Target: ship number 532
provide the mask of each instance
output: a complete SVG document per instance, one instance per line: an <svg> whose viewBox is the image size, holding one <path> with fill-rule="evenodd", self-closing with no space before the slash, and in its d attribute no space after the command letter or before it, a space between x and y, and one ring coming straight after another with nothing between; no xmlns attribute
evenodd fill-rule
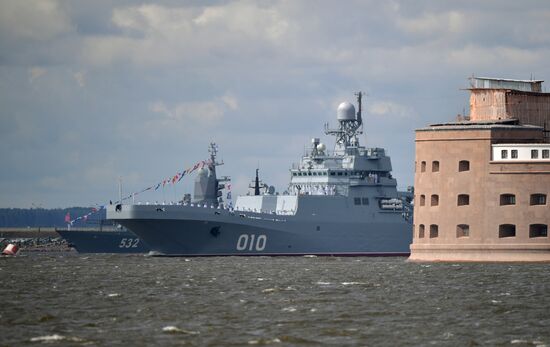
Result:
<svg viewBox="0 0 550 347"><path fill-rule="evenodd" d="M134 238L136 239L130 238L122 238L118 247L121 248L137 248L140 240L139 238Z"/></svg>
<svg viewBox="0 0 550 347"><path fill-rule="evenodd" d="M255 234L241 234L237 241L236 249L240 251L248 250L251 251L263 251L266 245L267 239L266 235L261 235L257 236L257 238Z"/></svg>

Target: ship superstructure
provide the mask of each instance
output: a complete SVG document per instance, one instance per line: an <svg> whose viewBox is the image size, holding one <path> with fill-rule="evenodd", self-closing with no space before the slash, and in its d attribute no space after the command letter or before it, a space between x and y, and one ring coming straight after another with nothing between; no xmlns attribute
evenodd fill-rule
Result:
<svg viewBox="0 0 550 347"><path fill-rule="evenodd" d="M157 206L153 205L124 205L117 209L108 208L107 217L129 228L142 238L156 254L189 256L214 255L299 255L306 254L329 255L408 255L412 235L411 206L399 198L396 181L391 175L391 161L382 148L367 148L360 145L359 136L362 132L361 93L357 93L358 113L352 103L341 103L337 111L338 126L334 130L325 125L325 133L336 137L334 149L330 152L319 138L312 139L310 148L300 161L290 169L290 181L287 191L279 195L268 187L260 193L258 176L253 194L238 197L233 209L226 206L220 201L220 191L226 178L216 179L216 152L211 144L211 157L208 165L202 168L195 181L195 194L193 202L180 205Z"/></svg>

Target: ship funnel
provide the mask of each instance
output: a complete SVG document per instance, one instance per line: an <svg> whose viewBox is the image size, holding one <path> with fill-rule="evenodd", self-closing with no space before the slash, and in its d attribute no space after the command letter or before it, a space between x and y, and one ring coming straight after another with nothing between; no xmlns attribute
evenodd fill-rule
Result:
<svg viewBox="0 0 550 347"><path fill-rule="evenodd" d="M356 119L356 115L355 108L352 103L347 102L343 102L338 106L337 113L337 120L340 122L355 121Z"/></svg>

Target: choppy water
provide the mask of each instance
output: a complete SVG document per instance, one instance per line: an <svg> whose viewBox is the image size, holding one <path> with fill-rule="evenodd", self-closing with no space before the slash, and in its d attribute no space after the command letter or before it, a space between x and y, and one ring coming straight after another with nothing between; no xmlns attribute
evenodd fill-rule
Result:
<svg viewBox="0 0 550 347"><path fill-rule="evenodd" d="M372 346L474 346L478 345L517 346L550 345L550 264L407 264L404 258L373 258L287 257L163 258L122 255L28 254L20 257L0 259L0 346L85 346L106 345L221 346L274 345L313 346L322 345L345 346L367 345Z"/></svg>

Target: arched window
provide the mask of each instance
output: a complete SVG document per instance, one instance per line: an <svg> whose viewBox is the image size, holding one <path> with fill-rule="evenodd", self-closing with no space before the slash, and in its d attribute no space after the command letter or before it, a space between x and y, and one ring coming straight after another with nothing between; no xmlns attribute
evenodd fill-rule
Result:
<svg viewBox="0 0 550 347"><path fill-rule="evenodd" d="M530 238L543 237L547 237L548 235L548 229L547 225L543 224L530 224L529 229L529 236Z"/></svg>
<svg viewBox="0 0 550 347"><path fill-rule="evenodd" d="M516 203L516 199L514 194L501 194L500 197L500 205L515 205Z"/></svg>
<svg viewBox="0 0 550 347"><path fill-rule="evenodd" d="M546 203L546 194L531 194L530 199L530 205L545 205Z"/></svg>
<svg viewBox="0 0 550 347"><path fill-rule="evenodd" d="M439 161L432 161L432 172L439 172Z"/></svg>
<svg viewBox="0 0 550 347"><path fill-rule="evenodd" d="M460 161L459 162L458 171L461 172L465 171L469 171L470 169L470 162L466 160L462 160Z"/></svg>
<svg viewBox="0 0 550 347"><path fill-rule="evenodd" d="M425 231L425 227L424 224L420 224L419 227L418 232L419 238L424 238Z"/></svg>
<svg viewBox="0 0 550 347"><path fill-rule="evenodd" d="M430 230L429 237L432 238L437 238L438 236L438 225L433 224L431 225L430 226Z"/></svg>
<svg viewBox="0 0 550 347"><path fill-rule="evenodd" d="M516 235L516 226L512 224L502 224L500 225L499 226L499 238L515 237Z"/></svg>
<svg viewBox="0 0 550 347"><path fill-rule="evenodd" d="M421 163L421 172L425 172L426 170L426 163L427 162L423 161Z"/></svg>
<svg viewBox="0 0 550 347"><path fill-rule="evenodd" d="M431 194L431 206L438 206L439 204L439 196L437 194L433 194L432 196Z"/></svg>
<svg viewBox="0 0 550 347"><path fill-rule="evenodd" d="M469 237L469 225L465 224L458 224L456 230L456 237L458 238L465 237Z"/></svg>
<svg viewBox="0 0 550 347"><path fill-rule="evenodd" d="M467 194L459 194L457 198L457 206L460 206L469 205L469 195Z"/></svg>
<svg viewBox="0 0 550 347"><path fill-rule="evenodd" d="M420 196L420 206L425 206L425 195L423 194L421 195Z"/></svg>

